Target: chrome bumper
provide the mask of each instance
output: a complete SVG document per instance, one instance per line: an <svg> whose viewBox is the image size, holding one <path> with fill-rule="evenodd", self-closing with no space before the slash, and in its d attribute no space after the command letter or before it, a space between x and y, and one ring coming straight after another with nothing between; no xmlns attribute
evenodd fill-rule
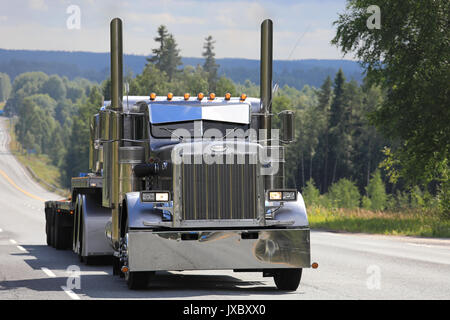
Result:
<svg viewBox="0 0 450 320"><path fill-rule="evenodd" d="M197 233L174 231L155 232L150 230L130 230L128 237L128 243L129 265L130 271L187 270L251 269L290 268L310 268L310 228L301 229L278 229L207 231L199 231L197 239Z"/></svg>

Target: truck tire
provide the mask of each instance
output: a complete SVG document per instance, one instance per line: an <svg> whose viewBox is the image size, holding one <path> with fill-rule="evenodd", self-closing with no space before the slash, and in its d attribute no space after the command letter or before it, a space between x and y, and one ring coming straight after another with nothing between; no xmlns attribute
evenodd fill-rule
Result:
<svg viewBox="0 0 450 320"><path fill-rule="evenodd" d="M56 214L55 217L55 224L54 226L55 230L54 234L55 236L54 241L54 245L57 250L60 250L65 249L65 248L64 230L62 226L61 225L61 219L60 215Z"/></svg>
<svg viewBox="0 0 450 320"><path fill-rule="evenodd" d="M134 290L139 290L147 288L149 281L151 277L154 272L132 272L130 271L125 274L125 280L127 281L127 285L129 289Z"/></svg>
<svg viewBox="0 0 450 320"><path fill-rule="evenodd" d="M79 259L80 262L84 262L87 265L91 265L93 261L93 257L85 256L82 255L84 243L83 242L83 236L84 224L84 220L81 214L80 218L81 220L80 221L79 240L78 238L79 244L79 251L78 255Z"/></svg>
<svg viewBox="0 0 450 320"><path fill-rule="evenodd" d="M51 230L50 225L48 220L46 220L46 242L48 246L49 246L53 245L51 243Z"/></svg>
<svg viewBox="0 0 450 320"><path fill-rule="evenodd" d="M300 283L302 273L302 269L282 269L277 271L274 275L274 281L276 285L279 290L288 291L296 291Z"/></svg>
<svg viewBox="0 0 450 320"><path fill-rule="evenodd" d="M138 272L134 271L129 271L124 274L124 275L128 288L132 290L139 290L147 288L150 279L155 273L156 272L148 271L142 271ZM129 230L128 223L128 219L127 217L126 223L125 234L128 234Z"/></svg>

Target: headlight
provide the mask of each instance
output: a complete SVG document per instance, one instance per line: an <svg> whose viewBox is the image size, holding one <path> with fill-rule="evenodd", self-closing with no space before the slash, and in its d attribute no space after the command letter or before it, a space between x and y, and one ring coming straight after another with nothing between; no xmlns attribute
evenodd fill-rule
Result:
<svg viewBox="0 0 450 320"><path fill-rule="evenodd" d="M170 201L170 192L166 191L157 191L153 192L141 192L141 200L144 202L166 202Z"/></svg>
<svg viewBox="0 0 450 320"><path fill-rule="evenodd" d="M276 191L272 192L269 192L269 200L272 201L280 201L282 198L282 192Z"/></svg>
<svg viewBox="0 0 450 320"><path fill-rule="evenodd" d="M278 190L276 191L269 191L268 194L268 201L296 201L297 199L297 190Z"/></svg>

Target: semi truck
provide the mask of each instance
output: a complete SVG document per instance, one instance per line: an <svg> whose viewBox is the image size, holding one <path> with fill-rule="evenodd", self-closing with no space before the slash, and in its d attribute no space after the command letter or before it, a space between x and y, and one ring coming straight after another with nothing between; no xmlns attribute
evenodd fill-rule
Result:
<svg viewBox="0 0 450 320"><path fill-rule="evenodd" d="M303 198L297 190L285 188L285 173L284 147L294 140L294 112L286 110L276 115L272 113L272 78L273 22L268 19L263 21L261 28L260 97L254 98L244 95L233 97L228 93L218 98L214 93L174 96L171 92L161 97L152 92L147 96L124 96L122 37L122 21L116 17L110 23L111 63L111 101L105 101L90 121L89 173L71 179L71 198L61 201L46 201L45 207L47 244L56 248L73 250L82 262L89 263L100 257L107 257L112 261L113 275L124 278L130 289L144 289L158 271L211 270L232 270L236 272L261 272L264 277L273 277L277 289L290 291L298 289L303 268L310 268L310 230ZM272 119L275 115L281 119L282 130L272 130Z"/></svg>

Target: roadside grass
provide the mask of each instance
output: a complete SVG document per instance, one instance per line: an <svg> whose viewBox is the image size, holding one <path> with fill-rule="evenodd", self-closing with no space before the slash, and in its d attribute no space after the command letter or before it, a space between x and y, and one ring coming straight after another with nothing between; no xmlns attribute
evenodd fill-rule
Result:
<svg viewBox="0 0 450 320"><path fill-rule="evenodd" d="M377 212L361 209L356 209L352 210L346 209L328 209L321 207L308 207L308 216L311 228L316 229L322 229L336 231L356 232L377 234L392 235L415 236L445 238L450 238L450 219L446 219L437 212L430 210L423 210L417 209L400 212Z"/></svg>
<svg viewBox="0 0 450 320"><path fill-rule="evenodd" d="M0 110L3 110L6 103L4 102L0 102Z"/></svg>
<svg viewBox="0 0 450 320"><path fill-rule="evenodd" d="M29 154L23 149L21 145L16 139L14 131L9 128L10 136L9 148L11 152L22 165L26 168L30 168L34 174L31 174L36 181L45 189L65 197L69 195L70 191L61 185L61 174L60 169L53 165L50 159L47 155L37 154Z"/></svg>

